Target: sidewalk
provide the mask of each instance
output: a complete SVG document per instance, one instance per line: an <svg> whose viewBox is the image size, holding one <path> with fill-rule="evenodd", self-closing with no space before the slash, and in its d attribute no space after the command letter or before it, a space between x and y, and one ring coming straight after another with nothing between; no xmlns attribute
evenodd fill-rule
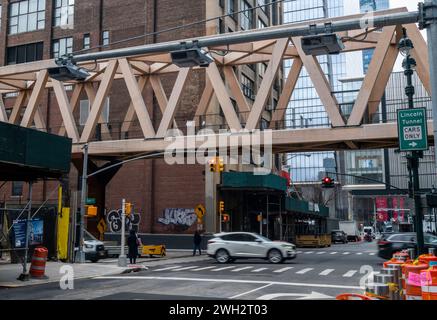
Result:
<svg viewBox="0 0 437 320"><path fill-rule="evenodd" d="M112 258L101 260L97 263L73 264L58 262L47 262L45 272L46 278L42 279L36 279L32 278L28 281L22 281L16 280L22 271L22 264L0 263L0 288L12 288L23 287L41 284L54 283L58 283L65 274L60 273L62 266L69 266L73 267L74 275L74 280L91 278L103 276L117 275L132 272L147 270L149 266L153 266L165 264L182 263L210 259L205 255L192 257L192 250L168 250L166 256L162 258L138 258L135 265L129 265L125 268L117 266L118 259ZM30 263L28 263L28 270L30 267Z"/></svg>
<svg viewBox="0 0 437 320"><path fill-rule="evenodd" d="M101 276L116 275L135 271L147 270L147 268L141 265L134 265L125 267L118 267L116 263L112 264L87 263L83 264L73 264L58 262L47 262L45 272L45 278L39 279L30 277L29 281L24 281L16 280L22 271L22 264L0 264L0 288L12 288L59 282L63 276L65 276L66 272L65 269L61 275L61 267L71 266L73 268L74 280L90 278ZM28 269L30 269L30 262L28 265Z"/></svg>

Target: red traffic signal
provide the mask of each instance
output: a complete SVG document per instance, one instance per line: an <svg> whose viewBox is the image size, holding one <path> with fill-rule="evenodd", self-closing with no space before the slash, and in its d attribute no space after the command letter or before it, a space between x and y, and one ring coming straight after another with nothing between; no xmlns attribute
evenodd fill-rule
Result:
<svg viewBox="0 0 437 320"><path fill-rule="evenodd" d="M333 179L329 177L325 177L324 179L323 177L322 183L322 187L325 188L333 188L334 186L334 181Z"/></svg>

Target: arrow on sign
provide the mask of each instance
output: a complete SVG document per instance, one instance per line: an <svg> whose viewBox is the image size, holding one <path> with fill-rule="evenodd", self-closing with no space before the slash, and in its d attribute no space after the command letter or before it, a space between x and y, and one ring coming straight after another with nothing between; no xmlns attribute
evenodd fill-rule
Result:
<svg viewBox="0 0 437 320"><path fill-rule="evenodd" d="M301 297L296 300L315 300L330 299L334 299L334 297L333 297L313 291L309 294L289 293L280 293L263 295L263 296L257 298L257 300L272 300L276 298L283 297Z"/></svg>
<svg viewBox="0 0 437 320"><path fill-rule="evenodd" d="M413 148L417 146L418 144L415 142L413 142L408 145L412 147L413 147Z"/></svg>

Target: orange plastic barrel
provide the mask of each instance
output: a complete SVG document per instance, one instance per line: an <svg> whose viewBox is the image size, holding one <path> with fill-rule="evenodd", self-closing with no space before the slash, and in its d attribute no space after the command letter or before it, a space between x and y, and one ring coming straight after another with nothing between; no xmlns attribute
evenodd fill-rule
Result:
<svg viewBox="0 0 437 320"><path fill-rule="evenodd" d="M30 271L29 272L32 277L40 278L45 276L45 268L48 254L48 250L46 248L42 247L38 247L36 248L35 248L31 263Z"/></svg>
<svg viewBox="0 0 437 320"><path fill-rule="evenodd" d="M422 300L422 291L420 274L422 270L427 270L429 265L423 264L408 263L404 265L405 270L406 286L406 300Z"/></svg>
<svg viewBox="0 0 437 320"><path fill-rule="evenodd" d="M429 265L431 261L432 262L437 262L437 257L432 254L424 254L420 256L419 257L419 262L425 264Z"/></svg>
<svg viewBox="0 0 437 320"><path fill-rule="evenodd" d="M437 262L433 261L431 263L431 267L427 270L421 271L422 294L423 301L424 300L437 300Z"/></svg>

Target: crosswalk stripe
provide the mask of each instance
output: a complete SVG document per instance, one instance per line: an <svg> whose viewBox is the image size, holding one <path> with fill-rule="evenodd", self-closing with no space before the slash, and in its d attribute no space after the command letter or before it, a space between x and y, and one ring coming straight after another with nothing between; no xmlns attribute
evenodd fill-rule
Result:
<svg viewBox="0 0 437 320"><path fill-rule="evenodd" d="M362 253L355 253L358 255L362 255Z"/></svg>
<svg viewBox="0 0 437 320"><path fill-rule="evenodd" d="M297 274L304 274L314 269L312 268L306 268L301 270L297 272L295 273Z"/></svg>
<svg viewBox="0 0 437 320"><path fill-rule="evenodd" d="M336 270L334 269L327 269L323 271L318 275L320 275L324 276L328 275L334 271Z"/></svg>
<svg viewBox="0 0 437 320"><path fill-rule="evenodd" d="M311 254L315 252L313 251L307 251L309 252L305 252L305 254Z"/></svg>
<svg viewBox="0 0 437 320"><path fill-rule="evenodd" d="M332 252L329 254L333 255L339 253L337 252Z"/></svg>
<svg viewBox="0 0 437 320"><path fill-rule="evenodd" d="M260 269L256 269L251 272L255 272L253 273L258 272L259 272L269 269L267 268L258 268Z"/></svg>
<svg viewBox="0 0 437 320"><path fill-rule="evenodd" d="M304 252L302 251L297 251L297 253L301 254L302 253Z"/></svg>
<svg viewBox="0 0 437 320"><path fill-rule="evenodd" d="M291 269L293 269L293 267L287 267L273 271L275 273L281 273Z"/></svg>
<svg viewBox="0 0 437 320"><path fill-rule="evenodd" d="M249 267L244 267L232 270L230 271L233 272L238 272L244 270L250 269L254 267L251 266L247 266Z"/></svg>
<svg viewBox="0 0 437 320"><path fill-rule="evenodd" d="M195 269L190 270L192 271L199 271L211 269L215 268L215 266L208 266L210 267L206 267Z"/></svg>
<svg viewBox="0 0 437 320"><path fill-rule="evenodd" d="M349 252L344 252L343 255L349 255L351 253Z"/></svg>
<svg viewBox="0 0 437 320"><path fill-rule="evenodd" d="M376 254L377 253L369 253L370 256L372 256Z"/></svg>
<svg viewBox="0 0 437 320"><path fill-rule="evenodd" d="M210 270L214 272L230 269L235 268L235 266L230 266L228 267L224 267L216 269Z"/></svg>
<svg viewBox="0 0 437 320"><path fill-rule="evenodd" d="M342 276L344 277L352 277L356 272L357 274L357 270L351 270L349 271Z"/></svg>
<svg viewBox="0 0 437 320"><path fill-rule="evenodd" d="M155 273L157 271L162 271L174 269L181 267L182 266L173 266L169 267L163 268L155 270L154 269Z"/></svg>
<svg viewBox="0 0 437 320"><path fill-rule="evenodd" d="M180 271L187 270L191 269L198 268L198 266L191 266L187 267L184 267L176 269L171 270L173 271Z"/></svg>
<svg viewBox="0 0 437 320"><path fill-rule="evenodd" d="M317 254L319 255L327 253L325 252L318 252Z"/></svg>

